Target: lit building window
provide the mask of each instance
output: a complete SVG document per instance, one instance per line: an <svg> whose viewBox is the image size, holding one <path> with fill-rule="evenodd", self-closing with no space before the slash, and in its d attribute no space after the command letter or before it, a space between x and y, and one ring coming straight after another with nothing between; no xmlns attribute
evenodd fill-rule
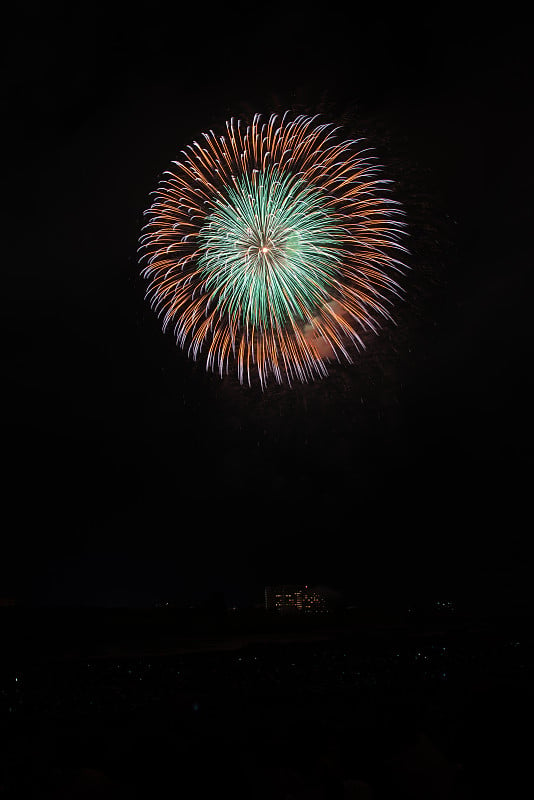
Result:
<svg viewBox="0 0 534 800"><path fill-rule="evenodd" d="M326 597L319 591L314 589L310 589L306 586L267 586L265 589L265 605L266 609L273 610L280 612L295 611L307 613L320 612L324 612L328 610L328 603Z"/></svg>

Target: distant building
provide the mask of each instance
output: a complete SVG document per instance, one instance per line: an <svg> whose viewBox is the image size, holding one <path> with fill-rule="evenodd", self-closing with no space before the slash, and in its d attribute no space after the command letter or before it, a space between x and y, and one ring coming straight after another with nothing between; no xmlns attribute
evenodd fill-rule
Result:
<svg viewBox="0 0 534 800"><path fill-rule="evenodd" d="M302 613L325 612L329 611L329 604L328 599L324 593L319 589L306 586L283 585L265 587L265 608L268 610L274 610L281 613L296 612Z"/></svg>

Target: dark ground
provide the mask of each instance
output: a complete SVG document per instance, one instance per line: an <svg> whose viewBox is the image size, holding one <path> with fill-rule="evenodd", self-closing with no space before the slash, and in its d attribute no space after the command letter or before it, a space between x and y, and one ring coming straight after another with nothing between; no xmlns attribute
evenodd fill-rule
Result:
<svg viewBox="0 0 534 800"><path fill-rule="evenodd" d="M469 798L521 792L530 771L528 721L532 713L532 615L474 617L468 613L410 615L392 620L390 613L343 611L329 619L270 618L263 612L199 612L111 610L26 612L5 609L2 618L7 657L2 663L1 709L2 757L0 785L1 797L139 797L168 792L209 797L216 793L273 798ZM11 648L15 626L18 649Z"/></svg>

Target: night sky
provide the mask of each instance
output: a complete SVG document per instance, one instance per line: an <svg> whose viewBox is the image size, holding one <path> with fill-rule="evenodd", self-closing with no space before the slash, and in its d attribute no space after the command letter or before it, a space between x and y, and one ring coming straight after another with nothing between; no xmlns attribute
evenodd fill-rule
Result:
<svg viewBox="0 0 534 800"><path fill-rule="evenodd" d="M26 3L4 28L4 233L2 266L4 519L0 565L0 595L38 604L152 604L160 598L190 598L223 590L228 601L258 602L266 582L327 584L352 597L457 597L529 598L532 461L530 376L532 304L526 281L532 265L531 75L526 20L466 16L434 5L420 16L401 7L392 15L385 7L350 18L343 4L314 12L311 5L220 4L218 12L198 4L167 6L154 2L144 6ZM368 138L406 211L410 235L405 299L395 309L396 325L386 325L354 366L334 367L329 379L310 385L260 391L211 374L187 359L148 308L137 262L137 241L150 194L173 158L204 130L219 129L227 118L288 109L322 115Z"/></svg>

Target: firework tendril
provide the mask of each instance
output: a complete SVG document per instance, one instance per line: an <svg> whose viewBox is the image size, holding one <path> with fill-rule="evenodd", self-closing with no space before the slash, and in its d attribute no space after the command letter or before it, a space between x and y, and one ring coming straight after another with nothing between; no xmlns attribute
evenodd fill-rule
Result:
<svg viewBox="0 0 534 800"><path fill-rule="evenodd" d="M207 367L223 375L236 367L239 380L251 384L255 375L264 389L271 375L279 383L305 382L326 376L331 361L352 363L355 353L363 348L362 334L367 331L378 332L381 322L391 318L389 309L401 290L397 281L405 266L393 256L406 249L401 244L404 231L401 206L389 197L387 184L368 149L363 149L362 140L340 140L337 127L318 123L317 117L298 116L292 120L285 116L272 115L266 123L257 114L249 127L233 119L226 123L226 136L217 137L213 131L188 147L164 175L155 192L140 239L140 259L152 307L163 320L163 331L173 328L177 343L196 359L203 354Z"/></svg>

